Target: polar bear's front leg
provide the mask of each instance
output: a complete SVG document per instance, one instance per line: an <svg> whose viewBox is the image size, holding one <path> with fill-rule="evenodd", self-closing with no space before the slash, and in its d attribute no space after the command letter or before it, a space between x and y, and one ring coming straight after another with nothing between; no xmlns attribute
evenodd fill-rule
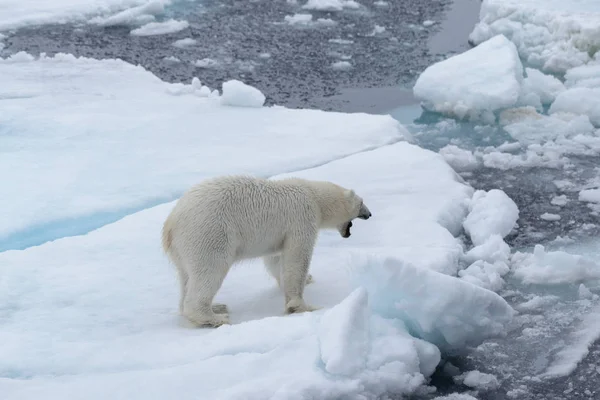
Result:
<svg viewBox="0 0 600 400"><path fill-rule="evenodd" d="M306 304L303 298L304 288L307 282L308 271L312 256L315 239L313 238L302 237L299 241L292 238L288 238L284 247L283 256L283 288L285 296L285 309L286 313L298 313L317 310L318 308Z"/></svg>

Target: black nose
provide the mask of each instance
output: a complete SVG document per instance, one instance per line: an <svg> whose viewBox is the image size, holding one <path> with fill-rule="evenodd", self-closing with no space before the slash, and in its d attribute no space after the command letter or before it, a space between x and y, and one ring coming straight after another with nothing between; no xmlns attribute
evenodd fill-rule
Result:
<svg viewBox="0 0 600 400"><path fill-rule="evenodd" d="M369 219L372 215L369 211L368 215L366 215L365 219Z"/></svg>

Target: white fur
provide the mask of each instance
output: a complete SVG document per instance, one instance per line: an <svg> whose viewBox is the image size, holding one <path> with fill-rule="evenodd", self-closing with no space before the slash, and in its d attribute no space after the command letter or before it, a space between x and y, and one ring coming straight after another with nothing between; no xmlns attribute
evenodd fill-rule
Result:
<svg viewBox="0 0 600 400"><path fill-rule="evenodd" d="M211 303L233 263L246 259L263 257L266 268L282 288L285 295L285 311L290 313L316 310L303 301L304 286L312 278L307 274L319 229L338 229L343 236L349 235L349 222L358 217L366 219L372 215L360 197L353 192L332 183L299 179L269 180L244 176L227 176L207 180L193 187L181 197L164 223L162 235L163 248L177 268L181 293L179 308L181 313L197 326L217 326L229 323L226 306Z"/></svg>

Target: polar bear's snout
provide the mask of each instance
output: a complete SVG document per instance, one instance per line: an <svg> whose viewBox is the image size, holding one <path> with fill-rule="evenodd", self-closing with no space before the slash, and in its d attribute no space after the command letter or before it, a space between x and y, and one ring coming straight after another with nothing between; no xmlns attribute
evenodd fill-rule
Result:
<svg viewBox="0 0 600 400"><path fill-rule="evenodd" d="M365 220L369 219L372 215L372 214L368 208L363 203L359 211L358 218Z"/></svg>

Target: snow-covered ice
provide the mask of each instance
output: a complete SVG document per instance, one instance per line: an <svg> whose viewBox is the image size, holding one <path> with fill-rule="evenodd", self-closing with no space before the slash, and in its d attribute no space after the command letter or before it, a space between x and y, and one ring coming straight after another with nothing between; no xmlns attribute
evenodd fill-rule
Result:
<svg viewBox="0 0 600 400"><path fill-rule="evenodd" d="M53 23L86 22L93 18L98 18L92 22L97 23L106 21L100 25L119 25L133 21L129 16L137 18L142 15L149 15L160 14L164 5L169 4L171 0L55 0L51 1L41 0L3 0L0 6L0 30L16 29L26 26ZM132 7L133 11L126 11Z"/></svg>
<svg viewBox="0 0 600 400"><path fill-rule="evenodd" d="M1 169L20 171L5 176L0 195L3 200L2 226L0 230L0 249L21 248L36 244L55 236L84 233L96 225L113 221L135 210L175 198L199 179L226 172L255 174L269 176L283 171L300 169L409 137L408 132L392 117L355 114L328 113L314 110L296 111L278 107L249 110L244 108L222 107L216 97L206 97L211 90L202 85L167 84L140 67L114 60L99 61L63 55L35 60L24 52L0 62L0 95L3 105L0 121ZM232 148L232 143L243 146L243 159ZM29 192L27 197L14 197L15 190Z"/></svg>
<svg viewBox="0 0 600 400"><path fill-rule="evenodd" d="M129 399L196 398L199 393L208 398L284 399L333 398L410 393L426 382L440 361L441 351L457 351L503 333L514 312L499 295L456 278L463 250L459 235L473 192L438 154L405 142L411 135L392 117L264 107L247 85L229 81L221 97L195 78L191 84L167 84L138 66L115 60L100 61L60 54L38 59L23 53L0 62L0 93L4 106L0 121L4 168L20 172L6 176L1 247L26 249L0 252L0 311L4 321L0 329L0 382L3 400L42 397L46 399L103 399L116 393ZM324 232L319 239L310 269L315 281L306 288L306 298L323 309L313 313L284 316L282 294L258 261L249 261L231 270L215 300L228 304L232 325L213 329L191 329L177 314L177 287L175 273L160 250L159 234L163 221L181 192L205 177L230 173L249 173L278 179L292 175L312 179L326 179L353 188L368 201L374 218L356 222L351 239L342 239L337 232ZM251 103L254 107L229 107L221 105L228 92L235 103ZM28 194L15 199L14 191Z"/></svg>
<svg viewBox="0 0 600 400"><path fill-rule="evenodd" d="M253 108L262 107L266 99L265 95L261 91L254 87L246 84L238 80L230 80L223 83L222 88L223 92L221 98L221 104L236 107L249 107Z"/></svg>
<svg viewBox="0 0 600 400"><path fill-rule="evenodd" d="M521 83L523 79L523 68L514 44L502 35L498 35L470 50L434 64L425 69L418 78L413 88L413 92L417 98L423 101L423 105L428 109L460 118L483 119L493 118L492 112L513 106L517 102L521 89Z"/></svg>
<svg viewBox="0 0 600 400"><path fill-rule="evenodd" d="M536 68L541 68L544 72L563 73L569 69L588 63L600 45L600 2L593 0L564 1L560 0L483 0L480 12L480 20L470 35L470 40L477 44L481 43L498 34L503 34L514 42L522 58L530 65Z"/></svg>
<svg viewBox="0 0 600 400"><path fill-rule="evenodd" d="M131 31L130 34L136 36L148 36L169 34L178 32L183 30L189 27L189 23L187 21L183 21L172 19L161 22L150 22L138 28Z"/></svg>

